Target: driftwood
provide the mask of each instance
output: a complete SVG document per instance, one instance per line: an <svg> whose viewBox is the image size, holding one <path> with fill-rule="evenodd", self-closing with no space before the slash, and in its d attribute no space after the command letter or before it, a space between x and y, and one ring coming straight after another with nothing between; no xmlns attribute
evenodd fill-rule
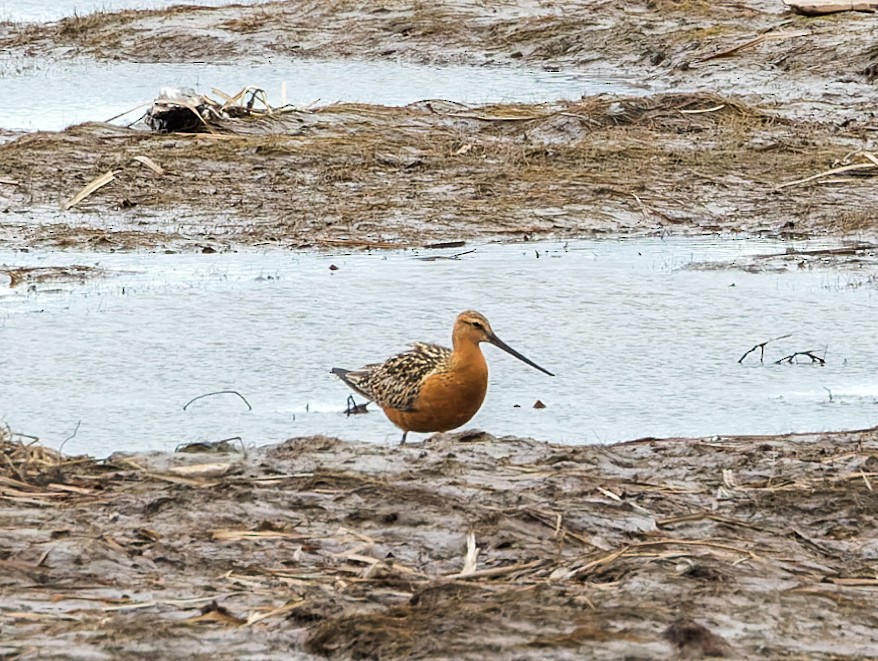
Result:
<svg viewBox="0 0 878 661"><path fill-rule="evenodd" d="M267 95L263 89L252 87L246 87L233 96L215 88L210 90L223 100L218 101L205 94L200 94L189 88L163 88L144 116L144 122L156 132L195 133L204 132L213 133L223 127L224 122L245 117L262 117L295 110L291 107L273 108L268 102Z"/></svg>

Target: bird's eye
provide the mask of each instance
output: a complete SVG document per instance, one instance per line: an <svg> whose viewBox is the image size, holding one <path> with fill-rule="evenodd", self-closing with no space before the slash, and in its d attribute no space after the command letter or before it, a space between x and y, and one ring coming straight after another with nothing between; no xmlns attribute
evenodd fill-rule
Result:
<svg viewBox="0 0 878 661"><path fill-rule="evenodd" d="M483 325L478 321L472 321L471 323L475 328L482 329L483 327Z"/></svg>

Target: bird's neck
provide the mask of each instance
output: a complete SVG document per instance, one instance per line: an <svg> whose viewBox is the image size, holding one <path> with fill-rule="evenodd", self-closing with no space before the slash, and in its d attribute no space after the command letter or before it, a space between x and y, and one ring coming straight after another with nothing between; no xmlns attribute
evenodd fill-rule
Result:
<svg viewBox="0 0 878 661"><path fill-rule="evenodd" d="M454 339L452 357L452 368L456 370L475 370L480 372L487 371L487 365L483 354L480 348L479 343L465 340Z"/></svg>

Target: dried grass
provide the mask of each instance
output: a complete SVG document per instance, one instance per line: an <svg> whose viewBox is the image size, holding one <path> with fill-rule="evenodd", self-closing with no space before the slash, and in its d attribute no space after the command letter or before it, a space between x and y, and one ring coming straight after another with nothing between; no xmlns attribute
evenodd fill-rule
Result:
<svg viewBox="0 0 878 661"><path fill-rule="evenodd" d="M0 428L0 500L23 505L29 504L44 507L93 494L93 478L101 471L99 463L87 456L70 457L41 444L37 438L14 434L7 428Z"/></svg>
<svg viewBox="0 0 878 661"><path fill-rule="evenodd" d="M59 203L106 171L115 171L116 181L79 204L82 209L114 207L165 208L229 217L229 238L241 242L332 246L344 241L398 246L502 234L587 233L600 228L618 231L656 231L668 225L753 230L782 227L793 219L798 232L838 226L838 219L848 213L852 226L870 222L868 210L878 200L866 189L854 200L812 183L806 195L777 191L776 186L821 172L850 151L849 142L828 127L792 123L735 99L709 94L672 94L643 98L598 97L571 103L472 107L440 102L419 103L406 108L339 104L306 110L261 108L257 112L210 122L213 134L181 139L130 132L108 137L105 129L78 127L68 134L31 136L0 147L0 154L19 179L29 183L12 191L35 200ZM163 242L138 225L111 239ZM147 174L136 159L150 158L168 174L158 177ZM250 97L239 94L223 102L237 108ZM50 240L60 242L66 234L54 231ZM259 180L240 175L258 170ZM239 200L233 208L222 203L228 199ZM71 233L72 244L84 237Z"/></svg>
<svg viewBox="0 0 878 661"><path fill-rule="evenodd" d="M0 472L0 476L11 478L25 482L36 482L43 481L44 476L54 472L62 462L61 454L40 444L37 439L27 439L15 438L8 428L0 428Z"/></svg>

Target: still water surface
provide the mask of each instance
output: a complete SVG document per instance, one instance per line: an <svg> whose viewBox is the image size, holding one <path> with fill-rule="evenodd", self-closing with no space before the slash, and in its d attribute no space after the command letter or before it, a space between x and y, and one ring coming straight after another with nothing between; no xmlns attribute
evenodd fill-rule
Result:
<svg viewBox="0 0 878 661"><path fill-rule="evenodd" d="M433 66L385 61L275 59L265 62L243 64L99 62L86 59L58 61L41 58L23 59L0 55L0 128L15 130L56 130L87 121L104 121L126 112L115 123L128 124L137 120L164 87L187 87L220 99L210 91L215 87L231 95L250 85L266 90L271 106L278 107L288 103L298 107L342 101L398 106L425 99L447 99L462 103L547 102L602 93L644 94L648 87L608 75L602 78L571 71L546 71L535 69L463 66Z"/></svg>
<svg viewBox="0 0 878 661"><path fill-rule="evenodd" d="M687 269L693 263L785 250L788 244L767 241L715 239L650 239L482 246L457 260L421 258L455 251L409 251L345 256L275 251L209 255L176 254L0 253L0 263L9 265L96 264L116 272L114 276L74 285L40 284L35 291L8 288L0 275L0 420L55 447L82 422L64 451L105 455L117 449L171 449L180 443L240 436L248 443L267 443L298 435L321 433L376 442L396 442L400 435L379 412L345 418L346 387L328 373L333 365L351 368L386 357L414 340L448 342L454 315L471 307L486 313L500 338L558 375L548 378L491 346L484 347L492 371L486 404L470 425L490 431L579 444L616 441L643 436L767 433L853 428L878 424L878 339L873 324L878 308L873 272L842 272L826 268L773 273ZM767 348L772 360L795 350L826 350L827 365L740 366L736 361L752 344L787 333L794 336ZM251 412L233 395L207 398L181 409L194 396L222 389L238 389L254 407ZM548 406L542 410L531 408L538 398Z"/></svg>
<svg viewBox="0 0 878 661"><path fill-rule="evenodd" d="M27 56L0 52L0 128L16 131L56 130L87 121L105 121L118 116L115 123L130 124L139 118L164 87L190 88L208 95L214 87L232 95L249 86L265 89L271 106L325 104L341 101L399 106L426 99L445 99L468 104L512 102L550 102L603 93L646 94L651 87L608 69L604 75L571 70L553 71L515 67L486 67L455 65L434 66L388 61L328 60L289 59L266 53L254 53L255 62L242 62L238 56L226 62L144 63L120 61L98 61L82 57ZM47 21L98 11L165 7L175 3L168 0L62 0L53 3L0 0L0 21ZM224 4L223 0L203 0L189 4L212 5Z"/></svg>

